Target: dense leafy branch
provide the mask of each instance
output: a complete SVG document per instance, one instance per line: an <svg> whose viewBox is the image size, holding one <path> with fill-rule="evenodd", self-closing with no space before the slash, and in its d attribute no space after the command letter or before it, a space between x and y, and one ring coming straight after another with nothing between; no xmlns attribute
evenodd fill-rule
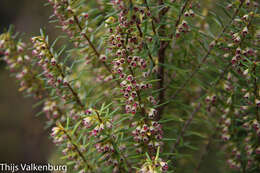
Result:
<svg viewBox="0 0 260 173"><path fill-rule="evenodd" d="M214 149L222 152L221 159L227 161L227 165L220 165L225 171L246 172L250 173L259 172L259 156L260 152L259 139L260 134L259 111L260 104L259 95L259 12L259 5L256 1L242 0L216 1L208 3L191 0L129 0L103 0L97 1L73 0L49 0L48 4L54 8L52 18L66 35L60 44L60 36L50 45L46 32L40 30L41 35L32 38L32 43L25 44L11 29L0 35L0 50L10 72L16 76L21 91L37 98L37 106L42 106L42 111L38 114L46 114L48 127L52 128L51 138L62 152L64 163L70 165L71 172L132 172L145 173L174 172L200 172L209 151L213 147L226 146ZM68 47L57 51L61 44L68 44Z"/></svg>

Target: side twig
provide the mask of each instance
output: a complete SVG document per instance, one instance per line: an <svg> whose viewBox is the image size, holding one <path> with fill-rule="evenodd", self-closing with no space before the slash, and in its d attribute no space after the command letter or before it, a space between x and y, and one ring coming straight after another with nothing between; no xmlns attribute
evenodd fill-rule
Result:
<svg viewBox="0 0 260 173"><path fill-rule="evenodd" d="M195 68L191 74L180 87L176 90L174 94L172 95L171 100L174 100L176 97L177 96L182 92L192 79L195 75L200 69L204 64L211 53L211 52L213 48L214 47L209 46L207 53L206 53L202 59L202 60L199 65ZM216 43L222 36L226 31L227 29L233 22L238 13L244 2L245 1L241 1L239 6L235 12L232 17L231 22L224 27L222 31L215 40Z"/></svg>

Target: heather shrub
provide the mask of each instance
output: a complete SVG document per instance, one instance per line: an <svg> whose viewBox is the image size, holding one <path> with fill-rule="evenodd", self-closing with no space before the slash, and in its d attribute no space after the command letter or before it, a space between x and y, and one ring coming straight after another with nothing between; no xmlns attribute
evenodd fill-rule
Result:
<svg viewBox="0 0 260 173"><path fill-rule="evenodd" d="M50 24L55 23L61 32L57 38L49 38L42 28L39 35L31 37L31 41L23 41L12 27L0 36L0 47L2 56L11 74L15 76L22 92L27 96L32 96L39 102L34 106L41 106L43 110L36 115L45 115L51 138L58 148L62 159L70 168L70 172L131 172L148 173L171 172L200 172L212 146L216 149L215 163L220 167L218 171L252 173L260 172L260 133L259 62L260 24L259 2L250 0L205 1L185 0L98 0L94 1L76 0L48 0L46 5L53 7L53 13L50 17Z"/></svg>

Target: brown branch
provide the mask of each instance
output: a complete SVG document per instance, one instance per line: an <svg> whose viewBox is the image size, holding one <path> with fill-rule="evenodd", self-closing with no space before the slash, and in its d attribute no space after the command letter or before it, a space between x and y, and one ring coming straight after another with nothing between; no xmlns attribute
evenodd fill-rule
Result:
<svg viewBox="0 0 260 173"><path fill-rule="evenodd" d="M70 91L74 97L76 101L80 106L83 110L84 106L84 105L81 101L77 93L77 92L74 91L70 83L68 81L67 85ZM65 78L65 74L64 74L62 69L61 69L60 65L56 63L55 66L58 70L63 79ZM51 59L55 57L54 56L50 50L48 43L46 43L48 52L51 57Z"/></svg>
<svg viewBox="0 0 260 173"><path fill-rule="evenodd" d="M204 160L206 159L207 153L209 153L210 147L211 146L213 141L217 135L217 132L219 132L219 128L217 128L216 130L215 128L215 133L210 136L208 142L205 147L205 149L201 156L200 157L197 165L194 170L194 173L199 173L199 171Z"/></svg>
<svg viewBox="0 0 260 173"><path fill-rule="evenodd" d="M155 63L153 59L147 44L145 42L145 46L148 52L148 54L149 58L152 63L153 68L155 64Z"/></svg>
<svg viewBox="0 0 260 173"><path fill-rule="evenodd" d="M157 23L157 19L156 18L152 16L152 24L152 28L154 35L156 35L156 31L154 21ZM144 0L144 3L147 9L151 15L152 15L151 10L150 12L149 4L148 6L147 0Z"/></svg>
<svg viewBox="0 0 260 173"><path fill-rule="evenodd" d="M140 26L139 25L139 24L136 19L136 24L139 34L140 37L143 38L143 42L142 42L144 46L147 50L149 59L151 60L153 67L155 64L155 63L153 59L148 46L143 35L144 35ZM156 34L154 23L152 19L152 27L154 34L155 36ZM150 9L148 5L147 0L144 0L144 2L146 6L147 10L151 11L150 10ZM130 3L132 3L131 0Z"/></svg>
<svg viewBox="0 0 260 173"><path fill-rule="evenodd" d="M68 83L67 85L70 91L73 95L76 101L80 106L82 108L84 108L84 106L80 99L78 95L73 89L69 82ZM56 63L56 67L63 78L65 78L65 76L63 72L62 71L61 67L57 64Z"/></svg>
<svg viewBox="0 0 260 173"><path fill-rule="evenodd" d="M172 153L177 146L179 145L180 141L183 136L185 132L185 131L190 124L193 119L193 118L198 111L199 111L201 107L201 103L199 103L198 107L196 109L191 115L189 119L187 120L186 121L181 131L180 135L179 135L175 144L171 150L170 154L171 153ZM228 69L232 64L233 63L229 63L225 68L223 72L220 75L220 76L213 85L212 84L210 88L209 87L206 94L205 95L211 91L209 90L211 89L217 86L217 85L221 80L222 79L223 79L225 74L227 73ZM199 102L198 100L195 102ZM199 97L202 98L204 97Z"/></svg>
<svg viewBox="0 0 260 173"><path fill-rule="evenodd" d="M154 67L155 63L152 56L148 46L144 39L143 38L143 42L142 43L146 50L147 50L148 56L151 62L153 67Z"/></svg>
<svg viewBox="0 0 260 173"><path fill-rule="evenodd" d="M85 39L86 39L91 47L95 53L98 58L100 55L100 54L97 50L94 45L89 38L85 33L81 33ZM80 24L78 19L77 16L73 15L75 16L73 16L75 21L77 25L80 30L80 32L84 31L83 30L83 29Z"/></svg>
<svg viewBox="0 0 260 173"><path fill-rule="evenodd" d="M160 89L159 98L159 105L164 103L165 96L164 79L164 69L163 65L165 61L165 53L166 49L169 45L170 41L161 41L160 43L160 47L158 53L158 60L159 66L157 78L160 79L158 87L159 91ZM175 24L176 28L178 26L181 20L181 16L182 16L186 8L191 1L192 0L187 0L183 6L178 16L178 18ZM158 116L155 118L159 121L163 113L164 108L166 104L165 104L158 107ZM170 7L166 7L161 10L159 14L159 19L160 19L169 11ZM165 32L164 34L165 25L162 25L159 29L159 37L160 35L165 36L166 34ZM163 5L163 0L159 0L159 5ZM170 37L171 38L173 37L173 33Z"/></svg>
<svg viewBox="0 0 260 173"><path fill-rule="evenodd" d="M95 112L97 116L100 123L104 123L103 122L101 118L99 113L97 113L99 112L95 110Z"/></svg>
<svg viewBox="0 0 260 173"><path fill-rule="evenodd" d="M92 170L92 168L88 163L87 161L78 147L73 141L71 137L65 129L61 130L63 131L69 140L72 145L73 145L77 152L80 157L86 165L87 165L88 169Z"/></svg>
<svg viewBox="0 0 260 173"><path fill-rule="evenodd" d="M121 156L126 163L130 170L131 173L132 166L131 165L126 158L122 152L121 155L118 151L117 153L119 156L120 158ZM96 109L95 112L98 118L99 122L99 123L103 123L103 122L98 111ZM115 139L111 138L111 143L112 141L113 145L116 145L117 147L117 145L114 140Z"/></svg>
<svg viewBox="0 0 260 173"><path fill-rule="evenodd" d="M183 6L182 7L179 13L178 18L175 24L175 30L177 28L180 23L181 19L182 15L183 17L184 12L187 7L192 1L193 0L187 0ZM170 8L171 7L167 7L167 9L163 12L167 13ZM173 38L174 34L172 33L170 36L170 38ZM168 47L168 46L170 42L168 41L165 46Z"/></svg>
<svg viewBox="0 0 260 173"><path fill-rule="evenodd" d="M186 0L186 1L181 10L178 16L178 18L175 24L175 26L176 28L179 24L181 20L181 18L183 15L185 10L190 3L191 2L193 1L191 0Z"/></svg>
<svg viewBox="0 0 260 173"><path fill-rule="evenodd" d="M218 121L216 128L215 127L214 132L213 134L209 136L207 145L205 147L204 153L202 153L198 162L198 164L195 168L194 173L199 173L199 171L204 160L205 160L206 156L208 153L210 149L210 147L212 144L214 139L218 136L218 132L220 132L221 124L222 119L220 118Z"/></svg>
<svg viewBox="0 0 260 173"><path fill-rule="evenodd" d="M136 25L139 32L139 36L142 37L143 37L143 34L137 20L136 21Z"/></svg>
<svg viewBox="0 0 260 173"><path fill-rule="evenodd" d="M159 65L158 71L157 78L160 80L158 85L157 89L162 90L159 93L159 105L164 103L165 91L163 88L164 88L164 67L163 65L165 61L165 48L163 47L164 43L165 42L161 42L160 45L160 47L158 53L158 64L159 62L158 67ZM163 113L163 109L164 107L162 104L159 108L158 106L158 114L156 118L156 120L160 120Z"/></svg>
<svg viewBox="0 0 260 173"><path fill-rule="evenodd" d="M158 84L157 89L160 90L159 95L159 105L161 105L157 109L158 113L156 117L155 118L157 121L161 119L163 113L164 107L165 106L160 104L162 104L164 103L165 91L163 88L164 88L164 66L166 49L167 47L165 46L167 42L165 41L160 41L160 46L158 52L158 69L157 78L159 79L159 83ZM160 36L164 36L166 35L165 30L166 25L161 25L158 30L158 35ZM161 21L166 13L165 10L161 10L159 13L159 20ZM159 5L163 5L164 4L163 0L159 0Z"/></svg>
<svg viewBox="0 0 260 173"><path fill-rule="evenodd" d="M181 20L182 15L183 15L185 10L190 2L192 2L192 0L187 0L183 6L182 7L179 13L178 18L176 21L175 26L177 27L179 24ZM168 47L170 42L168 41L164 43L166 44L164 45L163 46L167 48ZM170 8L171 7L167 7L163 13L167 13ZM173 38L174 34L172 33L170 36L170 38ZM167 88L163 88L164 92L165 92L165 91L168 87Z"/></svg>
<svg viewBox="0 0 260 173"><path fill-rule="evenodd" d="M100 54L97 50L94 45L91 41L89 37L88 37L86 33L82 33L83 29L80 24L78 19L77 16L73 15L75 16L73 16L76 23L83 37L86 39L90 46L93 50L95 54L99 59L100 55ZM113 79L117 79L116 78L114 74L113 75L112 71L106 62L102 61L102 62L106 69L110 74L112 74ZM117 84L120 85L120 83L116 80Z"/></svg>
<svg viewBox="0 0 260 173"><path fill-rule="evenodd" d="M181 131L178 136L177 139L176 143L173 145L173 148L171 148L170 153L174 153L172 152L176 149L180 142L183 137L186 130L192 121L197 112L199 111L201 107L201 103L199 103L199 104L196 108L192 113L190 116L185 122L181 130ZM170 155L168 158L169 160Z"/></svg>

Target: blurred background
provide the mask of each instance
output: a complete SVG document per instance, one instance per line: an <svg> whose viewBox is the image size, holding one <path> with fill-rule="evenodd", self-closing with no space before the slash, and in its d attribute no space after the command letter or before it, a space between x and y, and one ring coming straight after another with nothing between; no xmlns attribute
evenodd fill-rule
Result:
<svg viewBox="0 0 260 173"><path fill-rule="evenodd" d="M54 147L52 143L49 139L48 130L43 130L45 116L35 117L40 108L33 108L32 105L36 102L31 98L24 98L22 94L18 92L18 85L5 68L5 63L0 60L0 142L0 163L35 163L42 164L47 162L51 156ZM39 34L39 30L42 26L46 28L47 32L53 29L48 23L48 18L51 13L51 7L43 7L47 0L0 0L0 34L11 24L15 25L16 31L29 34L24 36L26 40L32 35ZM55 32L51 33L55 35Z"/></svg>

